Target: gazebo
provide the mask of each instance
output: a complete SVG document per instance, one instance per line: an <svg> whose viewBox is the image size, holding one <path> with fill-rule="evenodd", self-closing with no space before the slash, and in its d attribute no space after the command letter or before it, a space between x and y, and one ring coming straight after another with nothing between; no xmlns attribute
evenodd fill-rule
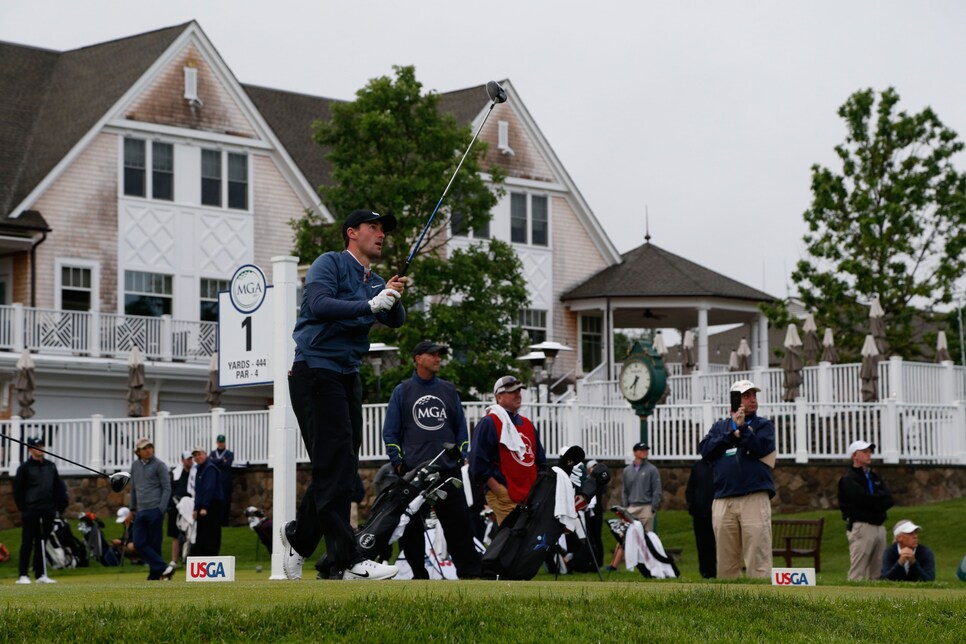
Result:
<svg viewBox="0 0 966 644"><path fill-rule="evenodd" d="M668 329L683 330L697 327L697 368L704 373L709 372L708 327L717 325L740 324L747 325L752 351L751 366L768 366L768 320L759 308L760 303L776 301L774 297L667 251L651 243L648 235L644 244L622 255L623 262L604 269L581 284L564 293L560 300L579 316L603 317L603 358L608 361L607 374L612 377L614 368L610 362L615 328L640 329Z"/></svg>

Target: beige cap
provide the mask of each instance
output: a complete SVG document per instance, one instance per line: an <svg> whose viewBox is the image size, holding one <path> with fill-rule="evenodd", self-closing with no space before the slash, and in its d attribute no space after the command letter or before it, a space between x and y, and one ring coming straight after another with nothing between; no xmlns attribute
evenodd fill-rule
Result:
<svg viewBox="0 0 966 644"><path fill-rule="evenodd" d="M140 450L149 446L153 447L153 443L150 439L146 437L142 437L137 440L135 446L135 452Z"/></svg>

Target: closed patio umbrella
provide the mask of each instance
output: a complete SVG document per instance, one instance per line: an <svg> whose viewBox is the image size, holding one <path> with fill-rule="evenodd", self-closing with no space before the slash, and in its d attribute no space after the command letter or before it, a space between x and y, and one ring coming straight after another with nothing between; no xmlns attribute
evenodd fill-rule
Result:
<svg viewBox="0 0 966 644"><path fill-rule="evenodd" d="M949 353L947 339L944 331L939 331L937 337L936 358L936 362L939 363L945 361L951 361L952 359Z"/></svg>
<svg viewBox="0 0 966 644"><path fill-rule="evenodd" d="M219 385L218 372L218 353L214 351L209 364L209 375L206 384L206 401L211 409L221 406L221 397L224 391Z"/></svg>
<svg viewBox="0 0 966 644"><path fill-rule="evenodd" d="M883 360L886 356L888 347L886 339L886 332L884 318L885 313L877 296L872 302L870 309L870 319L871 335L873 336L878 354L878 360Z"/></svg>
<svg viewBox="0 0 966 644"><path fill-rule="evenodd" d="M729 357L728 368L729 372L734 372L739 370L738 363L738 358L736 350L732 350Z"/></svg>
<svg viewBox="0 0 966 644"><path fill-rule="evenodd" d="M684 334L682 344L683 353L682 354L682 370L685 375L690 374L695 365L694 350L694 338L692 330L687 330Z"/></svg>
<svg viewBox="0 0 966 644"><path fill-rule="evenodd" d="M783 401L792 402L799 397L802 383L802 343L795 325L790 323L787 330L784 344L785 354L782 363L784 374L784 388Z"/></svg>
<svg viewBox="0 0 966 644"><path fill-rule="evenodd" d="M133 417L142 417L144 414L144 407L143 403L146 393L143 388L144 386L144 363L141 351L137 346L134 346L129 357L128 364L128 416Z"/></svg>
<svg viewBox="0 0 966 644"><path fill-rule="evenodd" d="M837 349L835 348L833 334L831 328L826 328L822 342L823 348L821 358L822 362L828 362L835 365L838 361Z"/></svg>
<svg viewBox="0 0 966 644"><path fill-rule="evenodd" d="M813 314L809 313L806 317L803 326L803 331L806 333L803 341L803 358L805 366L812 366L817 364L818 357L822 347L817 334L817 328Z"/></svg>
<svg viewBox="0 0 966 644"><path fill-rule="evenodd" d="M862 402L876 402L878 399L878 391L877 387L878 379L878 369L879 355L874 338L870 333L866 337L861 353L862 359L860 371Z"/></svg>
<svg viewBox="0 0 966 644"><path fill-rule="evenodd" d="M25 350L17 361L14 387L17 393L16 396L20 408L19 412L19 416L24 419L32 418L35 414L32 405L34 401L35 380L34 375L35 364L31 356L29 351Z"/></svg>
<svg viewBox="0 0 966 644"><path fill-rule="evenodd" d="M750 357L752 353L751 349L746 339L743 337L740 342L736 352L737 356L737 365L739 371L746 371L750 370Z"/></svg>

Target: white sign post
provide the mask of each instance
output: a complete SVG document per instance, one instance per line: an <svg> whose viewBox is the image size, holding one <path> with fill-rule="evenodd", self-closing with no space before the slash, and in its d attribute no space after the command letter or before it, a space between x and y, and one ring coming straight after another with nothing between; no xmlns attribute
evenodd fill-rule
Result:
<svg viewBox="0 0 966 644"><path fill-rule="evenodd" d="M264 273L257 266L249 264L237 269L229 285L229 291L220 292L218 298L219 309L218 332L218 364L219 386L223 388L268 384L273 382L272 362L274 327L274 311L272 305L272 289L267 285Z"/></svg>

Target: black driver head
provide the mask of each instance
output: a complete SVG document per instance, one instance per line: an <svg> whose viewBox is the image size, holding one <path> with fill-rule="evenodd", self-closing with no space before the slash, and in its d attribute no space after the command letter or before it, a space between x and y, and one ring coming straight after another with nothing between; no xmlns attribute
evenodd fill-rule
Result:
<svg viewBox="0 0 966 644"><path fill-rule="evenodd" d="M487 96L495 103L502 103L507 101L507 94L500 84L495 81L489 81L486 85Z"/></svg>
<svg viewBox="0 0 966 644"><path fill-rule="evenodd" d="M109 476L110 486L114 492L121 492L125 488L131 477L128 472L118 472Z"/></svg>

